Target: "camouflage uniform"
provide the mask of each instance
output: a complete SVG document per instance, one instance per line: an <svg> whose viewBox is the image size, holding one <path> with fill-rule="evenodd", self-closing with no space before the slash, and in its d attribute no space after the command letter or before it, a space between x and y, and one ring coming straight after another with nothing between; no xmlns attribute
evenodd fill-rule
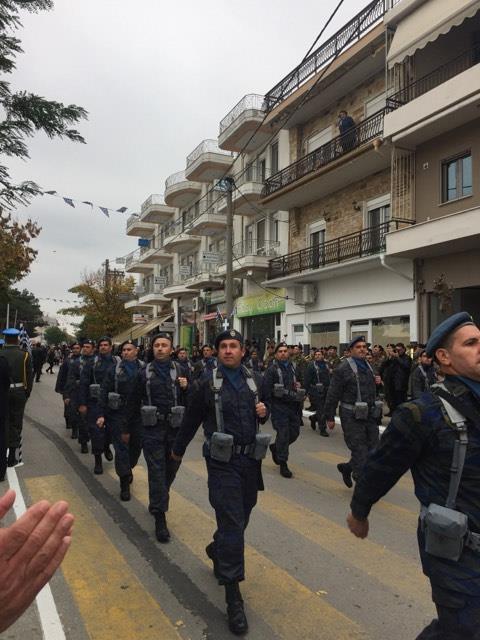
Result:
<svg viewBox="0 0 480 640"><path fill-rule="evenodd" d="M15 345L5 345L2 351L2 355L8 362L10 373L10 387L8 397L7 430L7 445L9 449L15 449L20 446L23 423L24 411L27 400L32 390L33 380L33 370L31 357L28 352Z"/></svg>
<svg viewBox="0 0 480 640"><path fill-rule="evenodd" d="M431 503L446 505L456 433L444 413L440 400L431 392L425 392L419 399L403 404L397 409L376 450L371 453L356 486L351 503L352 514L359 519L367 518L372 506L391 489L405 472L411 469L417 498L422 505L427 506ZM426 553L423 534L419 526L418 541L423 571L430 580L432 589L432 597L437 609L439 619L432 622L418 637L422 639L432 638L453 639L477 638L480 624L480 555L466 546L458 562L443 559ZM480 398L474 395L464 383L454 376L447 376L444 383L450 393L454 395L465 408L468 428L468 447L455 509L468 515L470 531L480 533ZM479 417L474 421L470 418L472 414Z"/></svg>

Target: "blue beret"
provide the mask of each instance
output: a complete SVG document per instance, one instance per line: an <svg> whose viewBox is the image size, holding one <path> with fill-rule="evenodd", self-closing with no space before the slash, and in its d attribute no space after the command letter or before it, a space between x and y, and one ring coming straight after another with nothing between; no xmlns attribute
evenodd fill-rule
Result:
<svg viewBox="0 0 480 640"><path fill-rule="evenodd" d="M240 345L243 346L243 338L241 334L237 331L232 329L233 330L228 330L221 332L223 333L218 334L215 340L215 349L218 349L220 342L224 340L235 340L239 341Z"/></svg>
<svg viewBox="0 0 480 640"><path fill-rule="evenodd" d="M90 345L95 346L95 341L91 339L83 339L81 343L82 346L86 345Z"/></svg>
<svg viewBox="0 0 480 640"><path fill-rule="evenodd" d="M18 329L14 328L7 328L3 330L3 335L8 336L17 336L21 333L20 332Z"/></svg>
<svg viewBox="0 0 480 640"><path fill-rule="evenodd" d="M356 343L361 342L366 342L366 340L365 336L358 336L353 339L352 339L348 345L348 349L351 349Z"/></svg>
<svg viewBox="0 0 480 640"><path fill-rule="evenodd" d="M5 340L4 339L0 339L0 345L4 345L5 344Z"/></svg>
<svg viewBox="0 0 480 640"><path fill-rule="evenodd" d="M132 345L135 347L137 347L138 346L136 341L131 339L128 339L126 340L120 344L119 350L121 351L125 345Z"/></svg>
<svg viewBox="0 0 480 640"><path fill-rule="evenodd" d="M434 357L435 351L443 345L450 334L461 326L475 324L469 313L465 312L460 312L451 316L438 325L432 332L427 342L425 350L428 356Z"/></svg>

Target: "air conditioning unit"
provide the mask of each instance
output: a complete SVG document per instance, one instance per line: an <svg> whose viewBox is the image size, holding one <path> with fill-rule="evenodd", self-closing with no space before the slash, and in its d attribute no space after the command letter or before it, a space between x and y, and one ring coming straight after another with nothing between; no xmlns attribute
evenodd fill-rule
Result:
<svg viewBox="0 0 480 640"><path fill-rule="evenodd" d="M192 301L192 310L195 312L199 312L203 310L204 306L204 301L202 297L194 297Z"/></svg>
<svg viewBox="0 0 480 640"><path fill-rule="evenodd" d="M301 285L294 286L294 298L295 304L302 305L312 304L316 302L317 296L317 289L316 285L312 284L305 284Z"/></svg>

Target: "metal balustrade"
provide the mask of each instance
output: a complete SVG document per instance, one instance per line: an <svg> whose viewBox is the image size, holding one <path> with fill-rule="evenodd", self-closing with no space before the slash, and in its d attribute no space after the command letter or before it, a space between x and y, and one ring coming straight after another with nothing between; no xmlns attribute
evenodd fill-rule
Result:
<svg viewBox="0 0 480 640"><path fill-rule="evenodd" d="M476 45L425 75L387 98L387 107L391 110L396 109L408 103L472 67L480 62L480 45Z"/></svg>
<svg viewBox="0 0 480 640"><path fill-rule="evenodd" d="M230 151L226 151L219 148L217 140L213 139L205 139L187 156L186 160L186 164L187 170L203 153L213 153L231 157L233 155Z"/></svg>
<svg viewBox="0 0 480 640"><path fill-rule="evenodd" d="M280 242L276 241L272 241L252 239L248 238L238 243L234 244L232 249L234 265L235 266L237 260L249 256L272 257L277 256L279 252ZM225 264L226 257L224 256L220 264Z"/></svg>
<svg viewBox="0 0 480 640"><path fill-rule="evenodd" d="M225 117L221 120L219 130L220 135L243 113L248 110L254 110L263 111L265 97L263 95L255 94L247 94L237 103Z"/></svg>
<svg viewBox="0 0 480 640"><path fill-rule="evenodd" d="M272 176L265 181L262 196L266 197L301 178L329 164L359 147L383 135L384 114L389 110L386 108L379 111L352 128L311 152Z"/></svg>
<svg viewBox="0 0 480 640"><path fill-rule="evenodd" d="M412 220L395 219L344 236L299 250L271 260L269 264L267 279L274 279L306 271L320 269L329 265L362 258L384 252L386 247L386 234L407 225L413 224Z"/></svg>
<svg viewBox="0 0 480 640"><path fill-rule="evenodd" d="M184 170L177 172L168 176L165 182L165 187L166 189L182 182L187 181Z"/></svg>
<svg viewBox="0 0 480 640"><path fill-rule="evenodd" d="M149 207L152 205L158 205L165 206L164 200L163 199L163 195L159 194L152 194L142 203L141 207L141 211L143 212Z"/></svg>
<svg viewBox="0 0 480 640"><path fill-rule="evenodd" d="M381 22L385 14L392 5L391 0L374 0L361 11L357 15L312 53L299 65L271 89L265 96L264 109L268 113L300 87L312 76L361 38L370 29Z"/></svg>

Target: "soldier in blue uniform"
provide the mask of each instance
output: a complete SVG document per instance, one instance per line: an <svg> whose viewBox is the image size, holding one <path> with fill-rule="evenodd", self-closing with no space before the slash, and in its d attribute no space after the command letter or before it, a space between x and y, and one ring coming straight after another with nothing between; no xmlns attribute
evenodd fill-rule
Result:
<svg viewBox="0 0 480 640"><path fill-rule="evenodd" d="M93 340L85 339L82 343L80 355L78 358L73 358L69 367L64 393L64 398L69 406L71 419L72 430L71 439L78 439L81 449L81 453L88 454L88 444L89 438L88 427L86 421L86 416L87 408L82 402L80 390L80 381L83 370L88 365L94 354L95 344Z"/></svg>
<svg viewBox="0 0 480 640"><path fill-rule="evenodd" d="M97 343L97 352L82 369L79 387L79 412L85 415L86 422L91 442L91 452L95 458L94 473L98 475L103 473L102 453L108 461L113 461L113 455L109 446L111 439L108 423L100 429L97 424L97 420L101 413L100 406L100 398L101 386L111 369L115 368L120 358L112 355L112 340L108 337L101 337Z"/></svg>
<svg viewBox="0 0 480 640"><path fill-rule="evenodd" d="M122 359L116 363L115 367L110 368L102 382L97 427L101 429L109 426L115 452L115 469L120 481L120 497L122 501L130 501L130 484L133 480L132 470L137 464L141 451L141 418L139 401L135 397L135 390L139 373L145 367L144 363L137 358L138 348L132 340L127 340L120 346L119 351Z"/></svg>
<svg viewBox="0 0 480 640"><path fill-rule="evenodd" d="M402 404L395 412L377 448L371 453L355 488L347 521L352 533L362 539L368 535L368 515L373 505L392 488L407 470L411 469L417 498L422 505L418 531L418 540L423 570L430 580L438 618L419 634L418 639L466 640L480 638L480 331L467 312L461 312L450 317L433 331L426 347L427 354L434 357L445 377L444 383L422 394L419 399ZM434 513L441 511L444 521L434 527ZM463 463L460 450L465 457Z"/></svg>
<svg viewBox="0 0 480 640"><path fill-rule="evenodd" d="M314 431L318 422L320 436L329 437L326 425L325 408L325 402L326 396L330 383L330 374L328 366L324 358L324 354L322 350L318 348L314 350L314 360L308 364L305 377L305 389L309 396L311 407L315 412L310 418L311 426Z"/></svg>
<svg viewBox="0 0 480 640"><path fill-rule="evenodd" d="M275 356L271 366L265 371L264 382L265 398L271 408L272 425L276 433L276 440L270 447L274 463L280 466L280 474L286 478L291 478L293 475L288 466L289 446L298 439L302 420L302 406L305 393L300 387L300 383L297 379L294 366L289 360L288 347L287 343L278 343L275 348Z"/></svg>
<svg viewBox="0 0 480 640"><path fill-rule="evenodd" d="M58 393L62 395L64 406L64 417L67 430L68 429L72 429L72 421L70 399L65 395L69 368L73 360L80 358L80 352L81 348L80 344L75 342L70 345L71 352L69 356L65 357L58 372L55 390Z"/></svg>
<svg viewBox="0 0 480 640"><path fill-rule="evenodd" d="M128 419L132 421L139 405L142 418L142 427L141 438L143 453L147 464L149 491L149 511L154 516L156 537L159 542L168 543L170 536L165 516L169 506L169 490L178 469L178 463L171 458L172 445L181 422L187 398L188 379L182 374L180 366L170 358L173 352L172 337L167 333L161 333L154 336L151 343L153 358L139 373L131 403L127 410Z"/></svg>
<svg viewBox="0 0 480 640"><path fill-rule="evenodd" d="M376 399L376 385L380 380L366 360L367 346L364 336L358 336L349 343L348 348L351 355L340 363L334 370L325 403L325 412L327 419L327 426L331 431L335 425L335 414L338 403L340 402L340 419L346 445L351 450L351 458L349 462L337 464L337 469L342 474L343 480L347 487L353 487L352 477L356 481L366 460L368 452L377 445L379 437L379 429L378 425L381 419L382 402Z"/></svg>
<svg viewBox="0 0 480 640"><path fill-rule="evenodd" d="M257 501L257 490L263 490L261 471L261 460L267 450L269 435L258 433L258 423L267 421L268 408L262 401L262 377L241 365L244 353L242 335L232 329L217 336L215 346L218 351L219 367L195 383L187 411L173 447L172 457L179 463L187 448L202 422L206 440L204 447L208 476L209 500L216 514L217 530L205 552L213 562L215 576L220 584L225 586L229 629L236 634L242 634L249 630L238 582L244 580L244 532L248 524L251 512Z"/></svg>
<svg viewBox="0 0 480 640"><path fill-rule="evenodd" d="M213 354L213 350L212 345L206 344L201 347L202 358L195 363L192 376L194 380L201 378L205 374L203 373L211 371L217 367L217 360Z"/></svg>
<svg viewBox="0 0 480 640"><path fill-rule="evenodd" d="M183 376L190 380L193 372L194 368L188 356L187 350L182 347L176 350L176 359L182 370Z"/></svg>

